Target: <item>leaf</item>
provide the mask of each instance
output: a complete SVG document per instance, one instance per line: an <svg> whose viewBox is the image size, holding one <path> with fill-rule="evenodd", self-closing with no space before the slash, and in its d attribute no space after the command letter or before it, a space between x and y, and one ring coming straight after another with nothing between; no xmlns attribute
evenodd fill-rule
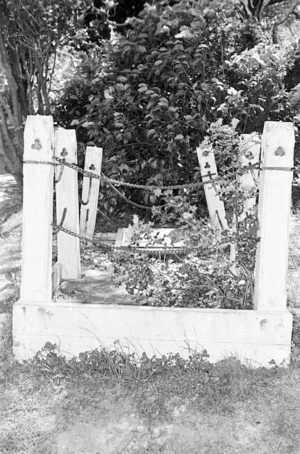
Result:
<svg viewBox="0 0 300 454"><path fill-rule="evenodd" d="M195 37L196 36L187 29L185 30L183 30L179 33L175 35L175 38L181 38L190 39Z"/></svg>
<svg viewBox="0 0 300 454"><path fill-rule="evenodd" d="M184 138L185 137L181 134L177 134L174 139L175 140L183 140Z"/></svg>
<svg viewBox="0 0 300 454"><path fill-rule="evenodd" d="M117 89L121 91L123 91L127 88L121 83L117 83L116 86Z"/></svg>
<svg viewBox="0 0 300 454"><path fill-rule="evenodd" d="M127 165L123 163L119 166L119 170L122 172L123 171L128 172L129 170L129 169L128 165Z"/></svg>
<svg viewBox="0 0 300 454"><path fill-rule="evenodd" d="M155 62L154 65L155 66L159 66L164 63L163 62L162 60L161 60L159 60Z"/></svg>
<svg viewBox="0 0 300 454"><path fill-rule="evenodd" d="M5 274L5 279L10 280L8 281L13 281L14 280L13 277L12 273L10 271Z"/></svg>
<svg viewBox="0 0 300 454"><path fill-rule="evenodd" d="M117 79L119 82L125 82L126 83L127 82L127 78L123 76L118 76Z"/></svg>
<svg viewBox="0 0 300 454"><path fill-rule="evenodd" d="M89 128L87 127L92 126L94 125L94 122L89 121L91 122L85 121L87 122L84 122L81 126L85 128Z"/></svg>
<svg viewBox="0 0 300 454"><path fill-rule="evenodd" d="M140 93L142 93L147 91L148 89L149 88L145 85L144 85L142 86L138 89L139 94Z"/></svg>
<svg viewBox="0 0 300 454"><path fill-rule="evenodd" d="M73 120L72 121L70 124L72 126L78 125L80 123L79 120L75 119Z"/></svg>
<svg viewBox="0 0 300 454"><path fill-rule="evenodd" d="M153 192L157 198L158 197L161 195L162 191L160 188L156 188L158 189L154 189Z"/></svg>
<svg viewBox="0 0 300 454"><path fill-rule="evenodd" d="M156 135L156 130L152 129L151 129L147 132L146 136L147 134L147 138L148 138L152 135Z"/></svg>

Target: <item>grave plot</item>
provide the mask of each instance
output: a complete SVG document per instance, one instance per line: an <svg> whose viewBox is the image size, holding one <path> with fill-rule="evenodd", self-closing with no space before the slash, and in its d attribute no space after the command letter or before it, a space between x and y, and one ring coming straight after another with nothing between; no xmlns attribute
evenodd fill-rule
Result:
<svg viewBox="0 0 300 454"><path fill-rule="evenodd" d="M259 240L255 273L254 310L206 309L179 307L147 307L128 304L125 293L117 295L121 304L108 304L105 279L109 276L109 265L97 279L103 283L103 290L97 299L91 294L79 302L74 299L52 299L62 281L73 283L73 293L77 293L75 282L87 271L82 268L80 258L80 241L94 241L94 219L91 214L97 201L92 195L92 179L104 178L95 162L88 161L84 174L88 184L82 199L85 210L85 223L79 223L78 210L79 205L77 172L83 172L76 166L76 154L73 131L54 130L52 117L29 116L25 127L23 235L21 295L13 310L13 345L16 358L22 360L33 356L47 342L57 343L64 355L72 355L98 347L115 348L116 342L125 348L138 354L159 355L171 352L187 356L191 351L207 349L212 362L229 355L238 356L242 362L249 362L256 366L268 366L270 361L288 364L291 346L292 316L286 309L286 285L289 219L293 163L294 135L292 123L266 122L262 142L259 197ZM201 184L205 186L211 221L220 235L228 227L219 195L213 151L205 146L197 149L202 178ZM169 231L167 237L157 232L152 244L152 253L159 250L163 243L162 252L171 248L164 242L171 241L172 248L179 248ZM53 228L57 235L58 261L53 268L52 257L52 238ZM129 231L123 230L118 234L117 245L127 248ZM54 172L56 183L56 222L53 226L53 190ZM255 153L249 153L246 162L248 167ZM95 278L91 272L87 272L86 280ZM229 245L234 263L235 249ZM87 225L90 221L91 225L88 233ZM142 244L134 246L143 249ZM243 183L249 185L249 179ZM101 155L99 149L98 162Z"/></svg>

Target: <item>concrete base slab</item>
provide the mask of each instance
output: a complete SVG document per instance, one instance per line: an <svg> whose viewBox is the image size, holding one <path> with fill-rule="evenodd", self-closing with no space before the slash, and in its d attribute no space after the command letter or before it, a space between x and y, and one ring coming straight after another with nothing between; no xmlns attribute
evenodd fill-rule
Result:
<svg viewBox="0 0 300 454"><path fill-rule="evenodd" d="M58 345L65 356L77 355L81 352L103 347L115 349L116 343L126 351L135 352L138 356L144 352L149 356L155 355L159 356L169 353L178 353L184 357L188 356L191 352L206 349L210 356L209 360L213 362L235 354L243 362L256 367L263 366L268 367L271 360L275 361L278 365L282 363L288 364L291 350L292 316L288 311L276 312L260 311L174 308L162 308L131 306L66 303L31 303L19 301L15 305L13 311L13 348L16 359L21 361L30 358L49 341Z"/></svg>

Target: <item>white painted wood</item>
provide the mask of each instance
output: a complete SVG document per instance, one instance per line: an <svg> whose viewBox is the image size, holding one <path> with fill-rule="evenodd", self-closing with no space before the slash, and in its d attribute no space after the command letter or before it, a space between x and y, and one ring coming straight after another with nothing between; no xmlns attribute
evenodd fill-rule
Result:
<svg viewBox="0 0 300 454"><path fill-rule="evenodd" d="M83 181L82 196L82 201L89 202L85 205L81 203L80 220L80 230L81 234L92 240L94 236L96 222L98 203L100 180L95 178L84 177ZM101 174L102 158L103 152L102 148L88 146L86 150L85 161L85 170L99 175ZM91 183L91 189L89 188ZM88 196L90 191L90 197Z"/></svg>
<svg viewBox="0 0 300 454"><path fill-rule="evenodd" d="M258 183L259 175L259 169L257 168L246 171L240 176L238 176L239 184L245 195L249 195L245 202L243 211L238 217L238 222L243 221L248 213L251 213L256 205L256 195L251 196L255 191L256 187ZM240 160L242 167L258 164L260 158L261 138L256 132L251 134L245 134L241 135Z"/></svg>
<svg viewBox="0 0 300 454"><path fill-rule="evenodd" d="M220 235L223 230L227 230L228 228L224 204L220 199L218 192L220 188L219 183L213 184L205 184L204 187L205 194L209 213L212 224L216 229L219 235ZM204 182L212 180L219 178L218 177L217 169L215 161L214 153L212 148L204 148L198 147L197 152L200 169L203 183Z"/></svg>
<svg viewBox="0 0 300 454"><path fill-rule="evenodd" d="M20 295L21 301L49 302L52 297L52 228L51 224L53 220L53 166L45 164L33 164L26 161L52 162L54 140L53 127L53 119L49 116L27 116L24 134L24 157L23 176L24 180L23 187L23 216L22 239L22 273Z"/></svg>
<svg viewBox="0 0 300 454"><path fill-rule="evenodd" d="M63 227L75 233L79 234L79 215L78 192L78 177L77 172L70 168L64 167L60 181L56 183L56 221L58 225L62 218L64 209L67 208L66 214ZM79 238L70 235L60 230L57 234L57 259L61 266L63 279L75 279L79 278L81 273L80 262L80 242ZM68 162L77 164L77 146L75 130L66 130L63 128L55 128L55 155L60 158L64 158ZM55 173L57 179L59 175L61 167L57 165Z"/></svg>
<svg viewBox="0 0 300 454"><path fill-rule="evenodd" d="M57 262L53 265L52 270L52 295L54 295L59 288L62 281L62 268L60 263Z"/></svg>
<svg viewBox="0 0 300 454"><path fill-rule="evenodd" d="M123 242L124 228L119 228L118 227L117 234L115 242L115 248L120 248L124 246Z"/></svg>
<svg viewBox="0 0 300 454"><path fill-rule="evenodd" d="M247 198L244 203L243 210L237 217L235 211L233 215L231 231L236 232L237 230L237 224L245 219L247 215L251 213L256 205L256 187L258 183L259 173L258 167L244 172L242 175L238 175L237 178L238 183L244 194ZM242 167L246 167L250 165L254 165L259 163L261 143L261 138L256 132L251 134L245 134L241 135L241 143L239 157ZM231 272L237 276L238 275L238 271L236 267L236 248L234 244L231 244L230 249Z"/></svg>
<svg viewBox="0 0 300 454"><path fill-rule="evenodd" d="M144 351L149 357L178 352L183 357L188 357L192 352L206 350L210 356L208 361L215 362L232 355L251 367L271 367L270 362L273 358L278 365L284 362L288 365L291 351L292 315L288 312L217 309L151 307L124 305L115 305L113 296L110 304L101 304L100 300L92 304L84 304L64 302L51 302L42 308L38 303L30 304L16 303L13 308L13 351L16 359L22 361L30 358L48 342L57 343L59 339L60 352L68 357L98 348L116 349L116 340L121 350L135 353L139 358Z"/></svg>
<svg viewBox="0 0 300 454"><path fill-rule="evenodd" d="M260 241L258 245L256 261L254 299L254 308L260 310L281 311L286 309L286 294L288 259L289 225L291 201L291 189L293 172L289 169L293 168L294 134L293 124L289 122L269 122L265 122L262 140L262 166L260 176L259 204L258 211ZM269 169L273 166L277 169Z"/></svg>

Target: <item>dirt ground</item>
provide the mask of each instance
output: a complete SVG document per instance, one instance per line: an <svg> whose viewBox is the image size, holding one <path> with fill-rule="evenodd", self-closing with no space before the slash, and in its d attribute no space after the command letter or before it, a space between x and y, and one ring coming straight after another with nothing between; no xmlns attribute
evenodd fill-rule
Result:
<svg viewBox="0 0 300 454"><path fill-rule="evenodd" d="M196 396L188 398L169 389L171 383L166 379L165 384L167 389L160 388L157 382L147 383L136 383L133 390L123 383L109 384L102 379L89 377L69 383L55 383L51 380L42 379L38 386L35 382L24 377L17 383L1 386L0 425L1 454L141 454L145 453L184 454L300 454L300 372L288 371L278 380L266 379L266 383L252 383L254 394L250 393L250 382L240 384L244 389L244 395L240 394L240 390L227 391L231 396L222 395L210 403Z"/></svg>

